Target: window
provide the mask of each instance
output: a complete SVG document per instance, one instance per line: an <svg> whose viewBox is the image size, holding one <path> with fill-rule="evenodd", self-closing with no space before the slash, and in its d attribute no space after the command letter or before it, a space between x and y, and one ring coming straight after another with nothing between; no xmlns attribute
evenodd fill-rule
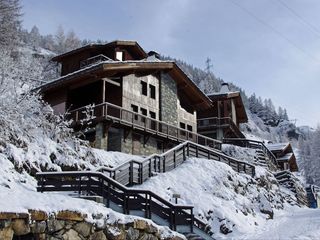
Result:
<svg viewBox="0 0 320 240"><path fill-rule="evenodd" d="M140 108L140 110L142 115L147 116L147 110L143 108ZM141 116L141 122L145 123L146 122L146 118Z"/></svg>
<svg viewBox="0 0 320 240"><path fill-rule="evenodd" d="M147 116L147 110L143 108L140 108L141 114Z"/></svg>
<svg viewBox="0 0 320 240"><path fill-rule="evenodd" d="M149 116L154 119L156 119L156 113L155 112L149 111Z"/></svg>
<svg viewBox="0 0 320 240"><path fill-rule="evenodd" d="M116 60L121 61L125 60L123 59L123 55L124 55L122 51L117 51L116 54Z"/></svg>
<svg viewBox="0 0 320 240"><path fill-rule="evenodd" d="M136 113L138 113L138 106L132 104L131 107L132 111ZM138 119L138 115L136 114L134 114L133 118L136 122Z"/></svg>
<svg viewBox="0 0 320 240"><path fill-rule="evenodd" d="M132 111L138 113L138 106L132 104L131 107Z"/></svg>
<svg viewBox="0 0 320 240"><path fill-rule="evenodd" d="M191 125L187 125L187 130L192 132L193 130L192 126Z"/></svg>
<svg viewBox="0 0 320 240"><path fill-rule="evenodd" d="M185 123L180 122L180 128L185 129L186 125L185 127Z"/></svg>
<svg viewBox="0 0 320 240"><path fill-rule="evenodd" d="M147 83L143 81L141 81L141 93L146 96L148 95L147 92Z"/></svg>
<svg viewBox="0 0 320 240"><path fill-rule="evenodd" d="M154 99L156 99L156 90L155 86L150 84L149 86L150 92L150 97Z"/></svg>

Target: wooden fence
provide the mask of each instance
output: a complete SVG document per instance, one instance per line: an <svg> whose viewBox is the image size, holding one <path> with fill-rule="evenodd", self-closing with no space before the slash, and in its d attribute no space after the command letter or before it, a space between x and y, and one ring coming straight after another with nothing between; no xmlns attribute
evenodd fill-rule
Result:
<svg viewBox="0 0 320 240"><path fill-rule="evenodd" d="M275 156L264 143L260 141L247 139L239 138L225 138L224 140L223 138L223 143L228 144L236 145L242 147L257 149L258 149L262 150L264 154L270 161L268 164L271 168L271 169L275 170L279 167L278 166L277 160ZM271 167L270 165L271 163Z"/></svg>
<svg viewBox="0 0 320 240"><path fill-rule="evenodd" d="M154 172L166 172L175 168L181 164L189 157L205 158L209 160L213 160L223 162L230 166L236 171L245 173L254 176L255 174L255 166L246 162L241 161L209 148L190 142L185 142L160 155L154 154L147 158L141 161L133 160L124 163L114 168L108 168L104 167L97 169L123 185L128 185L141 184L153 175Z"/></svg>
<svg viewBox="0 0 320 240"><path fill-rule="evenodd" d="M65 191L78 192L79 194L96 195L103 197L106 201L106 206L112 208L116 206L120 207L124 214L129 214L133 211L142 211L145 217L151 219L153 215L156 215L169 223L169 227L173 230L177 230L177 226L189 226L191 233L193 230L194 226L206 233L210 230L209 226L200 220L194 217L193 210L193 206L177 205L167 201L151 191L146 190L130 189L121 184L115 180L99 172L82 172L57 172L37 173L38 186L37 189L40 192Z"/></svg>

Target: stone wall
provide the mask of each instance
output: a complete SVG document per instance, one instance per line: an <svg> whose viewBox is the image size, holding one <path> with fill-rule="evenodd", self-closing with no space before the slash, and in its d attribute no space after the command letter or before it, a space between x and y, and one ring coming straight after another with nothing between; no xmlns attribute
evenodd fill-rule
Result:
<svg viewBox="0 0 320 240"><path fill-rule="evenodd" d="M143 155L148 156L155 153L161 153L162 151L157 149L157 141L154 137L150 137L146 143L145 145L144 143L144 139L143 135L135 135L140 137L140 143L139 141L138 143L136 138L134 142L133 139L133 134L136 134L131 131L130 132L124 139L124 134L122 134L121 147L121 152L127 153L128 154Z"/></svg>
<svg viewBox="0 0 320 240"><path fill-rule="evenodd" d="M177 89L176 82L167 74L163 73L161 74L160 95L160 102L161 120L164 122L177 126L178 124L178 108L177 101L178 103Z"/></svg>
<svg viewBox="0 0 320 240"><path fill-rule="evenodd" d="M85 221L86 216L80 214L75 212L65 211L58 212L57 214L50 214L40 211L29 210L29 214L25 213L0 213L0 240L11 240L15 237L24 237L23 239L56 240L60 239L67 240L82 240L86 239L91 240L130 240L147 239L149 240L164 239L161 235L161 231L154 225L149 222L142 219L135 219L131 222L123 224L119 223L109 224L106 223L97 225L98 224L90 223ZM174 239L178 240L183 239L178 236L175 236L167 239Z"/></svg>

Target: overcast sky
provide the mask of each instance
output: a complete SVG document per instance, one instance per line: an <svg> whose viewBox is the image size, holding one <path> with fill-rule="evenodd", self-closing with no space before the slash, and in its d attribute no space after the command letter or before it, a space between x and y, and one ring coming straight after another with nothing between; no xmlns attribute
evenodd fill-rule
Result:
<svg viewBox="0 0 320 240"><path fill-rule="evenodd" d="M23 0L24 27L30 30L36 24L42 34L54 34L60 24L67 30L74 30L79 37L95 40L100 39L109 41L117 39L132 40L137 40L146 51L155 50L162 54L181 59L198 67L204 68L207 56L212 59L214 73L225 81L234 83L242 88L249 94L255 93L264 98L271 98L276 106L281 106L287 108L290 119L298 119L297 125L303 125L308 124L315 127L320 121L320 18L320 0L160 0L118 0L113 1L105 0L69 0Z"/></svg>

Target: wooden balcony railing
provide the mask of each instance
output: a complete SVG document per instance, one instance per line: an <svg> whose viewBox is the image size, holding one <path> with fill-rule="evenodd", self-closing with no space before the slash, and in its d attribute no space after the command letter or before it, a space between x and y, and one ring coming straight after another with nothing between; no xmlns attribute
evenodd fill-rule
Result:
<svg viewBox="0 0 320 240"><path fill-rule="evenodd" d="M202 118L197 120L197 124L198 130L199 131L207 129L212 129L223 128L227 127L239 138L244 138L244 136L243 134L236 125L230 117L220 118L214 117L210 117L212 118Z"/></svg>
<svg viewBox="0 0 320 240"><path fill-rule="evenodd" d="M94 64L95 64L106 61L110 61L111 59L107 57L102 54L96 56L80 61L80 69L90 66Z"/></svg>
<svg viewBox="0 0 320 240"><path fill-rule="evenodd" d="M91 122L98 121L103 119L112 120L113 122L117 122L123 125L131 126L132 127L143 131L179 142L187 141L191 141L201 145L210 147L216 149L221 150L221 141L207 137L185 129L179 128L176 126L160 121L132 111L128 110L116 105L107 102L97 105L90 105L83 107L70 111L70 117L74 122L74 124L87 124Z"/></svg>

